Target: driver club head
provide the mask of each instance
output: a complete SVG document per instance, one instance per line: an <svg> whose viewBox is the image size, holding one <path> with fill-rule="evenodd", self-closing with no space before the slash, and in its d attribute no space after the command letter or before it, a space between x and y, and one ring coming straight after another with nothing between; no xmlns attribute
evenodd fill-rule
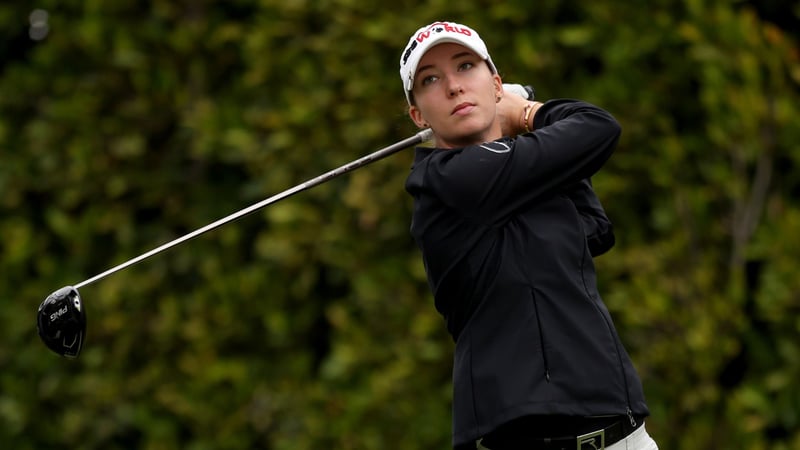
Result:
<svg viewBox="0 0 800 450"><path fill-rule="evenodd" d="M77 358L82 348L86 330L86 315L77 289L71 286L66 286L50 294L40 305L38 309L37 322L38 333L45 345L59 355L69 358Z"/></svg>

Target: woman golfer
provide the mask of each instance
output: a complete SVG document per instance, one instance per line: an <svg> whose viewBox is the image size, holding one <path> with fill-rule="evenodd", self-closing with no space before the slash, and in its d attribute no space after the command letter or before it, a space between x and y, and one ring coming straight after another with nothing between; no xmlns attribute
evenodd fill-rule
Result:
<svg viewBox="0 0 800 450"><path fill-rule="evenodd" d="M411 118L418 127L429 127L434 131L435 148L419 147L405 188L415 198L411 232L421 250L435 304L456 344L453 373L453 448L475 449L478 443L487 449L657 449L642 423L648 414L641 382L598 291L592 257L608 250L615 243L611 225L588 181L611 155L620 135L620 126L608 112L582 101L552 100L540 104L503 91L502 80L478 32L459 23L437 22L415 31L401 55L400 72Z"/></svg>

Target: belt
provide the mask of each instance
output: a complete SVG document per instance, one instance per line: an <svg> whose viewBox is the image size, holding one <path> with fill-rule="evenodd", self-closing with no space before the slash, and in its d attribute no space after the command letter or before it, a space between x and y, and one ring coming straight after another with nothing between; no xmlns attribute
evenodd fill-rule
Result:
<svg viewBox="0 0 800 450"><path fill-rule="evenodd" d="M602 450L624 439L644 423L644 417L635 416L631 417L623 416L602 428L598 428L593 431L588 431L578 436L550 437L545 438L533 436L523 429L517 428L511 433L503 433L503 437L485 437L484 446L491 450L523 449L528 450ZM475 449L474 444L462 448ZM593 430L584 426L583 430Z"/></svg>
<svg viewBox="0 0 800 450"><path fill-rule="evenodd" d="M618 442L628 436L642 425L643 420L634 421L635 425L631 424L630 420L622 419L604 428L574 437L548 438L538 438L533 440L532 445L525 448L528 450L602 450Z"/></svg>

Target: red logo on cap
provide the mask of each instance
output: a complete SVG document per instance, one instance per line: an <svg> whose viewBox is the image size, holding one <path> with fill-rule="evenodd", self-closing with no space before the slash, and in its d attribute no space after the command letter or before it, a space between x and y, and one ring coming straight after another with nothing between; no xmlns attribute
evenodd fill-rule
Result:
<svg viewBox="0 0 800 450"><path fill-rule="evenodd" d="M425 39L429 38L432 32L440 33L443 32L458 33L462 34L466 36L471 36L472 32L469 28L463 27L457 27L450 23L446 22L437 22L430 25L427 30L419 33L416 38L416 42L422 43Z"/></svg>
<svg viewBox="0 0 800 450"><path fill-rule="evenodd" d="M412 52L425 40L430 37L432 32L439 33L445 32L462 34L466 36L472 36L472 30L466 27L458 27L448 22L435 22L428 27L425 31L420 32L414 40L409 45L404 52L402 60L402 64L405 65Z"/></svg>

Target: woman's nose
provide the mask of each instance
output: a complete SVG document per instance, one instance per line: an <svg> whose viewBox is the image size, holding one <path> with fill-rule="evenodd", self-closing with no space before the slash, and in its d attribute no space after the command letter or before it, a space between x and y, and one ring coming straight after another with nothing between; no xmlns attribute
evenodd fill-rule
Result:
<svg viewBox="0 0 800 450"><path fill-rule="evenodd" d="M463 89L458 81L451 78L448 82L447 89L448 87L448 96L453 97L461 93L463 93Z"/></svg>
<svg viewBox="0 0 800 450"><path fill-rule="evenodd" d="M450 85L447 92L450 97L454 97L459 94L463 94L464 93L464 89L462 89L460 85Z"/></svg>

